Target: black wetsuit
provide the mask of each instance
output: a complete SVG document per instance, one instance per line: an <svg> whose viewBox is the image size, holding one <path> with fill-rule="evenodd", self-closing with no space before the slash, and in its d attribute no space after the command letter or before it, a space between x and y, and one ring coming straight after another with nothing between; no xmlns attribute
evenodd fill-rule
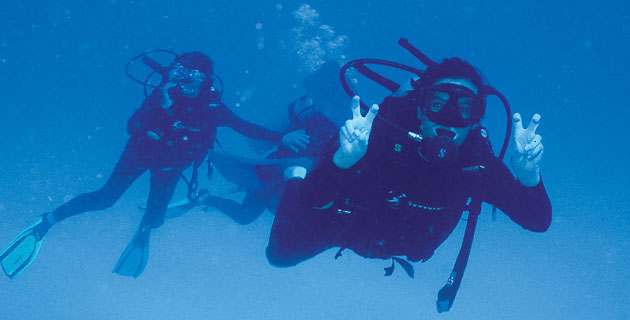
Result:
<svg viewBox="0 0 630 320"><path fill-rule="evenodd" d="M379 113L402 126L405 130L394 129L378 117L374 123L366 155L350 169L340 169L331 160L338 146L334 146L323 158L320 164L304 181L297 179L290 180L275 218L267 251L268 261L277 266L294 265L332 247L348 248L365 257L386 259L395 256L405 256L412 261L426 260L431 257L434 251L451 233L460 219L470 197L474 196L499 208L518 224L529 230L542 233L549 227L551 219L551 205L542 182L531 188L524 187L514 177L506 166L493 155L484 128L473 129L459 150L460 154L455 165L444 168L436 167L419 157L417 143L406 137L406 130L418 132L414 105L408 97L386 99L381 106Z"/></svg>
<svg viewBox="0 0 630 320"><path fill-rule="evenodd" d="M118 162L104 187L97 191L79 195L53 211L56 222L85 211L101 210L112 206L136 179L147 170L151 171L150 188L146 211L142 223L155 229L163 224L166 209L171 199L181 173L194 162L201 163L207 154L208 148L212 148L216 134L216 128L220 126L228 126L250 138L280 141L282 134L245 121L234 114L223 103L202 99L203 95L196 99L191 99L181 96L175 98L171 107L165 110L161 107L162 95L156 90L143 103L128 121L128 132L131 136ZM152 131L161 137L157 141L147 137L147 131Z"/></svg>

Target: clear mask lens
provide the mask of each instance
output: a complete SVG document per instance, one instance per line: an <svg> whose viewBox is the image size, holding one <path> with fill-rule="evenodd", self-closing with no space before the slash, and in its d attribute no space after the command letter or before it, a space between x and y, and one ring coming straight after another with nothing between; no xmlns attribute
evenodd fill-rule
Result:
<svg viewBox="0 0 630 320"><path fill-rule="evenodd" d="M206 76L205 73L195 69L190 69L185 67L181 64L177 64L169 73L169 81L186 82L196 82L200 83L203 82Z"/></svg>
<svg viewBox="0 0 630 320"><path fill-rule="evenodd" d="M481 100L470 90L460 86L448 84L443 84L427 90L424 102L422 106L422 111L434 122L454 127L464 127L470 124L478 122L481 116Z"/></svg>

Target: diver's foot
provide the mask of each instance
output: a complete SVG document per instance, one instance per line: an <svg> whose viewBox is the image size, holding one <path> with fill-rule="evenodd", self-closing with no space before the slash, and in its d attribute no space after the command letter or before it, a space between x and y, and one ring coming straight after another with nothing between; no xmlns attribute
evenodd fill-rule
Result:
<svg viewBox="0 0 630 320"><path fill-rule="evenodd" d="M137 231L136 235L134 237L133 241L137 243L138 245L145 246L147 245L149 241L152 228L150 226L146 225L141 225Z"/></svg>
<svg viewBox="0 0 630 320"><path fill-rule="evenodd" d="M307 173L307 169L305 167L299 166L290 166L285 169L283 175L285 181L288 181L292 179L304 179Z"/></svg>
<svg viewBox="0 0 630 320"><path fill-rule="evenodd" d="M48 231L52 226L52 224L51 220L48 216L52 217L52 211L51 213L47 213L43 215L42 214L41 221L33 227L33 234L37 240L40 240L44 238Z"/></svg>

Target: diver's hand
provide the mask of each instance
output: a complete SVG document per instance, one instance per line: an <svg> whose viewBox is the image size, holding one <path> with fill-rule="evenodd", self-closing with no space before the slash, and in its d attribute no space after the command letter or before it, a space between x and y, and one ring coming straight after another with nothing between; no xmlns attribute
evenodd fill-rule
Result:
<svg viewBox="0 0 630 320"><path fill-rule="evenodd" d="M360 111L360 100L359 96L353 96L351 103L353 118L345 122L344 126L341 127L339 135L340 146L333 156L333 161L339 168L346 169L357 163L365 154L367 150L369 138L373 122L378 112L379 108L378 104L373 104L368 113L364 118Z"/></svg>
<svg viewBox="0 0 630 320"><path fill-rule="evenodd" d="M281 140L281 144L285 147L288 148L297 153L302 149L305 149L310 142L310 137L306 133L306 131L301 129L302 130L297 130L284 134Z"/></svg>
<svg viewBox="0 0 630 320"><path fill-rule="evenodd" d="M160 88L162 95L162 101L161 105L163 109L168 109L173 103L172 99L170 97L169 92L168 94L169 89L174 87L178 84L174 82L167 82L165 85Z"/></svg>
<svg viewBox="0 0 630 320"><path fill-rule="evenodd" d="M528 127L525 130L522 125L521 116L518 112L513 115L514 127L514 134L515 146L512 153L512 167L519 182L526 187L532 187L537 185L540 181L540 177L539 168L543 153L542 137L535 132L539 124L541 117L539 114L534 114Z"/></svg>

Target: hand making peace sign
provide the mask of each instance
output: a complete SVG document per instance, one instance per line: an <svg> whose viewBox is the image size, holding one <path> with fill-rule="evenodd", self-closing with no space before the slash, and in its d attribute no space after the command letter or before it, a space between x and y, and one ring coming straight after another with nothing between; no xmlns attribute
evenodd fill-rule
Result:
<svg viewBox="0 0 630 320"><path fill-rule="evenodd" d="M514 134L515 146L512 155L512 166L516 176L523 185L530 187L537 185L540 180L539 171L539 167L543 152L542 137L538 134L536 134L536 130L539 125L541 117L539 114L534 114L528 127L524 128L521 120L521 116L518 112L513 115L514 125Z"/></svg>
<svg viewBox="0 0 630 320"><path fill-rule="evenodd" d="M367 150L369 138L373 122L378 112L379 108L377 104L373 104L365 117L361 115L360 106L360 100L359 96L354 96L351 101L352 119L347 120L340 130L339 136L340 146L333 157L333 161L339 168L349 168L361 159L365 154Z"/></svg>

